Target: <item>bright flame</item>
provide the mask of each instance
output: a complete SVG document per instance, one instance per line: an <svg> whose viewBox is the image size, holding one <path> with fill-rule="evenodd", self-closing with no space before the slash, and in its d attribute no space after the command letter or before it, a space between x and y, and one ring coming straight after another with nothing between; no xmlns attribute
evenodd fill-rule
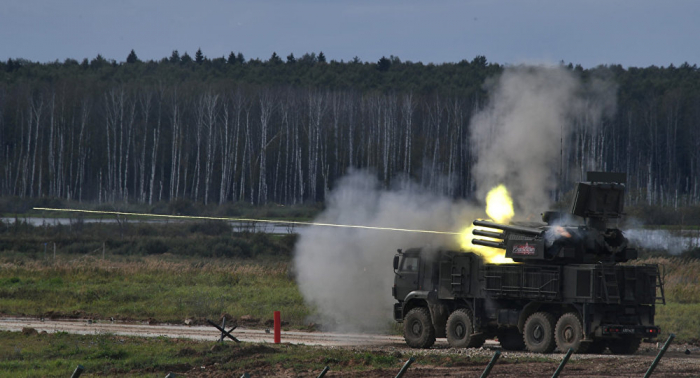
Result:
<svg viewBox="0 0 700 378"><path fill-rule="evenodd" d="M514 217L513 202L505 186L502 184L495 187L489 191L486 197L486 212L489 217L497 223L507 223Z"/></svg>
<svg viewBox="0 0 700 378"><path fill-rule="evenodd" d="M508 223L514 215L513 202L507 189L502 183L489 191L486 197L486 214L493 220L498 223ZM471 240L475 237L471 231L477 227L471 225L460 234L460 246L465 250L474 252L482 256L486 262L495 264L514 263L512 259L506 258L504 250L500 249L471 244ZM491 231L499 231L486 228L479 228ZM484 237L478 237L487 240L494 240Z"/></svg>

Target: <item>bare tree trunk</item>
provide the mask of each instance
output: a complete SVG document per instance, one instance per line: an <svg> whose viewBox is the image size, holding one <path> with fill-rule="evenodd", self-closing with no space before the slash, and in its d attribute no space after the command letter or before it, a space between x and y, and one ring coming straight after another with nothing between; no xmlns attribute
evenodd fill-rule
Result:
<svg viewBox="0 0 700 378"><path fill-rule="evenodd" d="M192 183L191 187L194 188L193 200L197 201L199 198L199 190L201 171L201 155L202 133L204 127L205 107L205 101L204 96L200 96L199 100L195 107L195 144L196 146L194 171L192 177Z"/></svg>
<svg viewBox="0 0 700 378"><path fill-rule="evenodd" d="M207 146L206 153L207 157L205 163L205 177L204 200L204 204L208 205L208 197L213 176L214 157L216 148L215 131L217 118L216 109L219 96L209 93L204 97L206 115L205 120L208 134L207 137Z"/></svg>
<svg viewBox="0 0 700 378"><path fill-rule="evenodd" d="M145 204L146 198L146 153L148 142L148 138L149 134L148 129L148 123L150 114L152 95L152 91L146 89L139 98L139 101L143 124L141 129L143 130L143 138L140 157L138 161L139 177L139 187L137 195L138 201ZM157 148L157 142L155 139L155 129L154 132L154 140L153 151ZM153 158L150 165L155 166Z"/></svg>
<svg viewBox="0 0 700 378"><path fill-rule="evenodd" d="M266 90L260 95L259 102L260 100L261 144L261 148L259 156L259 171L258 194L258 204L266 204L268 199L267 176L267 172L266 168L267 162L267 148L269 143L267 139L268 126L274 107L275 99L270 91Z"/></svg>
<svg viewBox="0 0 700 378"><path fill-rule="evenodd" d="M55 130L56 126L55 115L55 100L55 92L52 92L49 107L49 132L48 151L49 185L48 196L57 196L56 168L55 155ZM41 173L38 180L41 182ZM38 192L42 192L40 188Z"/></svg>
<svg viewBox="0 0 700 378"><path fill-rule="evenodd" d="M156 172L156 168L158 166L158 150L160 143L160 139L162 116L162 105L164 98L164 88L160 88L158 102L157 119L156 126L153 131L154 135L151 162L151 175L149 183L148 200L150 206L153 202L153 195ZM160 190L161 194L163 185L162 180L163 170L161 167L161 175ZM160 194L159 196L159 202L160 200Z"/></svg>
<svg viewBox="0 0 700 378"><path fill-rule="evenodd" d="M249 120L250 116L250 105L245 110L245 140L243 154L243 164L241 172L241 178L239 196L240 201L245 201L246 183L246 177L245 179L246 170L251 176L251 180L252 182L251 163L251 146L252 144L250 132L250 124ZM253 202L252 183L251 185L251 193L250 197L251 205Z"/></svg>
<svg viewBox="0 0 700 378"><path fill-rule="evenodd" d="M245 105L243 97L239 89L236 94L235 101L235 115L236 113L235 129L232 143L234 147L234 150L232 150L233 158L233 166L231 172L231 198L236 201L237 197L236 180L237 175L238 159L238 153L240 142L241 117L241 113ZM242 167L241 172L244 171Z"/></svg>
<svg viewBox="0 0 700 378"><path fill-rule="evenodd" d="M34 187L36 164L36 159L38 147L39 139L39 131L43 109L43 97L38 105L33 101L31 101L31 112L33 113L36 126L34 127L35 133L33 140L34 144L32 162L31 177L29 183L29 191L28 195L31 197L34 196ZM29 152L32 149L28 149ZM31 127L30 132L31 134Z"/></svg>
<svg viewBox="0 0 700 378"><path fill-rule="evenodd" d="M224 100L222 103L222 109L223 125L220 136L222 141L221 154L221 179L219 189L219 205L223 204L226 200L228 194L229 188L231 164L231 150L236 149L232 144L230 127L229 120L230 122L229 106L228 101Z"/></svg>
<svg viewBox="0 0 700 378"><path fill-rule="evenodd" d="M309 94L309 123L308 134L309 164L308 171L309 195L310 199L314 202L318 200L316 190L318 184L317 179L319 164L319 155L321 140L321 122L325 112L326 102L324 94L317 92L313 92Z"/></svg>
<svg viewBox="0 0 700 378"><path fill-rule="evenodd" d="M413 134L412 126L413 120L414 106L412 97L412 93L410 93L404 97L403 106L403 115L405 127L404 158L403 171L407 177L410 177L411 171L412 138Z"/></svg>
<svg viewBox="0 0 700 378"><path fill-rule="evenodd" d="M83 194L83 190L85 183L86 166L88 145L86 141L89 139L87 133L86 126L89 120L90 106L86 97L82 102L80 117L80 131L78 139L78 157L79 161L78 166L78 171L76 177L76 182L75 186L78 191L78 201L82 203Z"/></svg>
<svg viewBox="0 0 700 378"><path fill-rule="evenodd" d="M172 127L171 159L171 165L170 188L169 200L174 200L179 197L179 175L181 167L180 166L182 153L181 148L181 136L180 113L177 95L177 91L174 89L171 95L170 112L170 119Z"/></svg>

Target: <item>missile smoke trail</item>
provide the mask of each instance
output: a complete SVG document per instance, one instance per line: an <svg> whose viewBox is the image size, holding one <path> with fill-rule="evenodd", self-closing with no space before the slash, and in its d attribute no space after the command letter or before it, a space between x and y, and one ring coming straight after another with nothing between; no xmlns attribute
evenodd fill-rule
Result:
<svg viewBox="0 0 700 378"><path fill-rule="evenodd" d="M374 226L352 225L329 223L311 222L295 221L242 218L213 217L201 216L189 216L171 215L109 211L86 210L76 209L68 209L46 208L35 207L33 210L47 211L56 211L96 214L152 217L178 219L212 220L247 222L270 223L298 225L347 228L388 231L435 234L450 235L458 235L461 233L453 232L449 232L430 230L424 230L384 227Z"/></svg>

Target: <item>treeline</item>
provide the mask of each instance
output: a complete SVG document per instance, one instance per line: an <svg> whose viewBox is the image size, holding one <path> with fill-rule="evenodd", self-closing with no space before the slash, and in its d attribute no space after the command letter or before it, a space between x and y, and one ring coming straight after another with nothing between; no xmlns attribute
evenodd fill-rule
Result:
<svg viewBox="0 0 700 378"><path fill-rule="evenodd" d="M98 57L80 62L73 60L43 64L14 59L0 64L0 196L45 197L83 201L149 203L185 199L206 204L233 202L290 204L321 201L337 179L351 168L372 168L387 186L397 177L408 177L438 194L469 198L475 190L471 170L475 158L469 144L469 120L487 102L483 81L502 72L505 67L487 62L486 57L439 65L405 62L393 56L374 63L326 61L322 53L282 59L275 54L267 61L246 60L241 53L209 60L199 50L194 58L176 53L158 62L141 62L133 51L124 64ZM592 69L564 66L584 79L605 75L619 84L617 113L605 119L594 134L582 126L564 146L566 182L578 181L583 170L598 169L629 172L632 203L679 206L700 203L700 75L695 65L624 69L620 66L603 66Z"/></svg>

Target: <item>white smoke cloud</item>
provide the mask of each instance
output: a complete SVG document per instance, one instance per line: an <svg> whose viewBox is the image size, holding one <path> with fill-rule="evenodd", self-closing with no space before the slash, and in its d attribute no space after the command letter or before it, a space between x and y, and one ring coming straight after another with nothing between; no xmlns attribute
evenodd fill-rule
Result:
<svg viewBox="0 0 700 378"><path fill-rule="evenodd" d="M347 331L361 331L376 330L389 325L392 319L392 305L394 300L390 293L393 282L392 260L397 248L433 246L444 246L458 248L456 236L405 232L326 227L310 227L300 231L294 261L298 285L307 303L317 310L319 318L314 320L329 328ZM354 171L342 179L327 198L326 209L316 220L318 222L383 227L445 231L457 231L456 227L474 218L477 212L472 212L467 205L430 194L405 184L393 190L381 190L375 175L364 171Z"/></svg>
<svg viewBox="0 0 700 378"><path fill-rule="evenodd" d="M603 115L614 111L616 86L601 78L590 79L585 85L571 72L562 67L528 66L519 66L506 69L500 77L486 83L490 95L489 101L483 110L474 115L471 121L471 143L477 162L473 168L477 187L477 197L482 200L490 188L502 183L510 190L520 217L531 217L547 209L550 203L550 194L558 185L557 177L560 167L560 154L563 144L567 142L572 131L586 129L592 132L599 126Z"/></svg>
<svg viewBox="0 0 700 378"><path fill-rule="evenodd" d="M624 235L629 241L630 246L642 249L659 251L662 250L674 255L678 255L684 252L700 247L700 237L696 231L677 231L673 233L667 230L658 229L654 230L642 229L627 229L623 231Z"/></svg>

